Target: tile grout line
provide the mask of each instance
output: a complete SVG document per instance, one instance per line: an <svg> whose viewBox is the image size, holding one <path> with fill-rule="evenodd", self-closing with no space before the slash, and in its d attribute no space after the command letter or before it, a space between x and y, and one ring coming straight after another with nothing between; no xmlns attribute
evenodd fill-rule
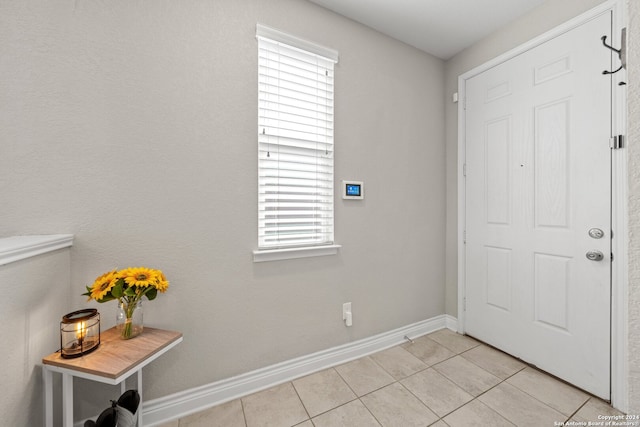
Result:
<svg viewBox="0 0 640 427"><path fill-rule="evenodd" d="M528 368L531 368L544 375L553 379L555 379L568 386L587 394L587 400L580 405L579 407L566 421L570 420L592 397L590 394L564 381L560 380L548 373L539 369L535 366L511 355L501 350L483 342L479 341L481 345L484 345L489 348L495 350L508 357L518 361L524 365L524 366L510 375L499 383L477 396L479 397L515 376ZM562 416L566 416L565 414L547 404L516 385L509 382L507 384L514 387L518 390L535 400L544 406L552 410L561 414ZM482 369L485 369L472 361L465 358L466 360ZM471 351L476 346L464 352Z"/></svg>
<svg viewBox="0 0 640 427"><path fill-rule="evenodd" d="M488 373L499 379L499 383L477 396L474 396L469 393L473 398L469 401L454 409L441 417L437 414L423 401L404 385L401 381L432 368L437 373L444 377L462 390L466 392L460 385L434 368L437 365L453 358L473 349L483 345L484 344L475 340L478 344L458 353L453 349L435 340L431 339L427 334L417 338L425 338L446 349L452 353L452 355L430 365L403 347L404 345L413 344L413 342L398 344L397 347L401 348L425 364L425 367L401 379L397 379L370 355L362 357L361 359L368 358L377 366L394 379L394 381L390 383L370 391L360 397L336 368L337 366L330 368L335 370L338 375L353 393L356 398L328 410L320 414L316 415L316 417L358 400L376 420L380 424L380 422L361 399L363 397L376 392L386 387L397 383L418 400L423 405L438 418L432 425L440 421L448 425L444 420L445 417L458 410L477 399L481 395L505 381L487 371L483 368L470 361L469 362L473 364L483 371ZM501 414L494 410L500 417L511 423L511 421L507 419ZM526 366L517 371L516 373L526 368ZM516 374L515 373L510 376L507 379ZM344 365L352 362L346 362ZM480 401L481 404L486 405Z"/></svg>
<svg viewBox="0 0 640 427"><path fill-rule="evenodd" d="M245 410L244 406L244 402L243 398L239 398L240 402L242 411L243 418L245 427L248 427L248 425Z"/></svg>
<svg viewBox="0 0 640 427"><path fill-rule="evenodd" d="M381 427L383 426L382 422L376 417L361 399L361 397L358 397L358 399L363 406L367 411ZM370 392L373 393L373 392L374 391ZM369 394L371 393L366 394L368 395ZM366 395L362 395L365 396L367 396Z"/></svg>
<svg viewBox="0 0 640 427"><path fill-rule="evenodd" d="M387 386L381 387L371 391L361 396L359 396L347 381L340 373L337 369L337 366L333 368L341 379L346 384L356 397L357 398L338 406L339 407L353 402L356 400L358 400L372 417L376 420L381 427L382 425L380 422L366 405L361 399L361 397L365 396L383 388ZM355 360L359 360L369 358L374 364L379 365L368 355L363 357ZM341 365L344 365L354 361L351 361ZM386 372L384 368L381 369ZM392 378L394 377L389 374ZM332 410L338 407L331 409ZM390 383L389 385L394 383Z"/></svg>
<svg viewBox="0 0 640 427"><path fill-rule="evenodd" d="M418 372L423 372L429 369L434 369L432 370L453 383L454 385L473 397L471 400L455 408L441 417L437 414L424 402L410 390L402 384L401 385L427 407L432 412L439 417L439 420L448 425L444 419L447 416L458 410L477 399L481 395L485 393L486 391L482 393L478 396L474 396L467 392L458 384L454 381L438 371L435 366L441 363L443 363L457 356L462 356L460 355L484 344L478 341L473 338L469 337L471 339L478 343L478 344L459 353L443 344L429 337L431 334L423 336L423 337L448 350L454 354L434 364L429 365L424 369ZM477 367L487 372L484 368L479 366ZM497 414L504 418L501 414ZM411 375L412 377L415 373ZM500 384L499 382L496 386ZM423 363L427 363L423 361ZM490 388L496 387L494 386Z"/></svg>
<svg viewBox="0 0 640 427"><path fill-rule="evenodd" d="M513 377L519 373L523 371L528 367L530 367L530 365L523 362L525 366L517 371L510 375L499 383L493 386L477 396L472 400L477 400L495 412L500 416L505 419L509 422L517 426L517 424L506 417L495 409L478 399L478 398L504 383L506 383L511 386L530 397L544 406L566 417L566 415L562 413L558 410L541 401L515 385L506 382L507 380ZM591 398L590 395L587 400L571 415L565 420L565 422L570 420L582 407L586 405Z"/></svg>
<svg viewBox="0 0 640 427"><path fill-rule="evenodd" d="M308 410L304 404L304 403L293 381L290 381L291 385L295 392L299 400L302 405L304 410L307 415L307 419L310 421L311 421L311 417Z"/></svg>
<svg viewBox="0 0 640 427"><path fill-rule="evenodd" d="M473 397L471 400L455 408L449 412L442 416L434 412L432 408L431 408L408 388L398 380L396 381L406 390L417 399L428 409L439 418L433 424L434 424L441 420L444 423L448 426L444 418L449 415L477 399L478 398L466 392L466 390L462 389L459 384L458 384L444 375L434 368L437 365L453 358L484 344L474 339L478 344L470 348L459 353L452 349L432 339L427 335L425 335L419 338L425 338L446 349L454 354L436 363L429 365L424 361L415 355L413 356L417 358L423 362L426 366L425 368L415 372L412 374L402 379L403 380L430 369L442 376L446 379L452 382L454 385ZM477 367L487 372L485 369L479 366ZM498 413L498 415L505 419L502 415ZM405 349L408 352L413 355L409 350ZM499 382L496 386L500 384ZM403 349L402 345L400 345ZM510 422L509 420L506 421Z"/></svg>
<svg viewBox="0 0 640 427"><path fill-rule="evenodd" d="M572 419L577 413L591 401L592 397L590 395L587 400L581 405L580 404L579 408L574 411L567 419L565 423Z"/></svg>
<svg viewBox="0 0 640 427"><path fill-rule="evenodd" d="M359 398L366 396L393 384L398 384L413 396L429 410L438 417L438 420L431 424L436 423L441 420L444 422L443 417L439 417L429 406L404 385L400 382L424 371L431 369L443 376L464 391L459 385L435 369L435 365L442 363L455 357L462 353L455 353L455 351L448 347L428 337L428 334L417 338L424 338L428 339L450 351L455 354L431 365L430 365L402 347L403 345L410 344L414 344L413 342L400 344L398 346L412 355L425 364L426 367L400 379L397 379L389 372L372 358L372 360L395 380L393 382L360 396ZM475 399L475 396L472 400L464 404L445 415L445 416L464 406ZM479 344L464 351L465 352L477 347L482 344ZM479 368L484 370L483 368L479 367Z"/></svg>
<svg viewBox="0 0 640 427"><path fill-rule="evenodd" d="M383 425L378 418L371 411L361 399L362 398L394 384L398 384L413 396L423 405L438 418L433 424L441 420L441 418L427 405L419 398L403 385L400 381L431 368L428 364L415 356L419 360L427 366L425 368L415 372L408 376L404 377L401 379L397 379L386 369L376 361L373 357L366 356L362 358L368 357L375 365L379 367L393 379L392 382L363 394L362 396L358 396L348 383L342 376L336 368L336 372L352 391L356 395L356 399L350 401L338 406L338 407L343 406L358 399L361 403L380 425ZM337 407L324 412L325 413L337 408ZM397 346L402 348L402 343ZM412 354L406 350L409 354Z"/></svg>
<svg viewBox="0 0 640 427"><path fill-rule="evenodd" d="M514 376L518 373L526 369L526 365L512 374L503 379L499 378L501 381L497 384L493 386L481 393L472 400L476 400L497 414L508 422L517 427L517 424L498 411L492 407L488 405L478 398L480 397L504 383L510 378ZM513 357L512 355L508 357ZM469 361L472 363L474 362ZM479 367L482 369L484 368Z"/></svg>
<svg viewBox="0 0 640 427"><path fill-rule="evenodd" d="M592 399L595 398L600 399L592 394L573 385L547 372L542 370L536 366L521 359L507 353L498 348L479 340L472 338L489 348L497 351L506 356L516 360L523 364L525 366L506 378L501 382L505 382L519 373L529 368L530 368L543 375L557 381L583 393L587 396L587 400L581 404L577 410L567 419L568 422L576 413ZM507 383L547 407L559 413L564 416L567 416L565 414L554 408L530 394L516 385L511 383ZM485 393L499 385L499 384L486 391ZM472 360L468 361L475 364Z"/></svg>
<svg viewBox="0 0 640 427"><path fill-rule="evenodd" d="M472 361L463 357L462 354L484 345L486 346L484 343L478 341L473 338L468 337L479 343L477 345L472 347L433 365L430 366L434 371L441 375L466 392L460 385L442 373L435 369L435 365L442 363L453 358L454 357L459 356L471 363L483 371L490 374L499 380L499 382L476 396L474 396L469 393L473 398L469 401L452 410L440 418L444 423L448 425L444 419L446 417L457 411L472 402L476 400L481 404L485 406L494 412L503 419L510 423L515 425L514 423L499 412L487 405L478 398L491 390L497 387L508 379L515 375L526 368L526 365L504 379L498 377ZM431 340L452 351L454 351L434 340ZM506 355L510 358L514 356ZM493 347L487 346L488 348L492 348Z"/></svg>
<svg viewBox="0 0 640 427"><path fill-rule="evenodd" d="M503 381L505 382L509 379L513 377L517 374L527 369L528 367L533 369L549 378L556 380L585 394L587 398L569 417L566 421L570 420L575 414L593 398L593 396L583 390L579 389L572 385L560 380L548 373L540 370L533 365L531 365L525 362L521 362L526 364L526 366ZM516 385L511 383L507 383L511 386L515 388L533 399L537 401L541 404L559 413L564 416L567 416L559 410L552 407L548 404L542 401Z"/></svg>
<svg viewBox="0 0 640 427"><path fill-rule="evenodd" d="M310 419L314 425L313 418L317 418L319 416L327 413L338 408L350 403L354 402L355 400L359 400L359 397L347 382L334 367L336 366L325 369L328 370L334 370L339 377L345 384L353 394L356 397L334 407L328 409L317 414L313 417L310 417ZM304 403L301 398L300 399L304 407ZM304 411L307 411L307 414L310 415L306 409L306 406ZM321 372L323 371L318 371ZM296 392L297 394L297 389Z"/></svg>
<svg viewBox="0 0 640 427"><path fill-rule="evenodd" d="M396 379L393 375L377 362L372 357L371 359L394 379L394 382L387 385L376 390L370 392L360 397L362 397L371 394L385 387L389 386L393 384L397 384L405 390L414 397L426 408L438 418L438 419L429 425L432 425L440 421L444 422L444 420L437 414L424 402L403 384L401 381L432 368L433 365L429 365L424 361L417 357L407 350L403 348L404 343L397 346L415 357L423 363L425 367L411 374L400 379ZM418 338L428 337L426 335ZM368 407L366 408L371 412ZM413 342L409 343L413 345ZM375 419L380 422L377 418ZM362 402L366 406L367 405Z"/></svg>

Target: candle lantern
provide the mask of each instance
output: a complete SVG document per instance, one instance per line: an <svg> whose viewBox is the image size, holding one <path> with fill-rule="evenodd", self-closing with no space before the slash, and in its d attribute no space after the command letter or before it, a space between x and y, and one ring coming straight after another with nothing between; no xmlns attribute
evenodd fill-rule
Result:
<svg viewBox="0 0 640 427"><path fill-rule="evenodd" d="M89 353L97 348L100 343L100 315L96 309L84 309L69 313L63 316L60 325L60 330L61 356L64 358L75 358Z"/></svg>

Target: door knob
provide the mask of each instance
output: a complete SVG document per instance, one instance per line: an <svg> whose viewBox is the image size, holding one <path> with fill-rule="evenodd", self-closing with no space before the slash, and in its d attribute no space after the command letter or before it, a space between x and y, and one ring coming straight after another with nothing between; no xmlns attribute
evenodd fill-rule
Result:
<svg viewBox="0 0 640 427"><path fill-rule="evenodd" d="M598 228L591 228L588 233L591 238L598 239L604 237L604 231Z"/></svg>
<svg viewBox="0 0 640 427"><path fill-rule="evenodd" d="M599 251L590 251L586 253L586 258L592 261L601 261L604 257L603 253Z"/></svg>

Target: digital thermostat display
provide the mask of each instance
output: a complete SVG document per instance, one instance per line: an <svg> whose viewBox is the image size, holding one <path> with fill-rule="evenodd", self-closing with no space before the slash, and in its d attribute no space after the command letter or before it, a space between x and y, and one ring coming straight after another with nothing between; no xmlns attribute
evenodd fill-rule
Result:
<svg viewBox="0 0 640 427"><path fill-rule="evenodd" d="M360 196L361 194L361 185L357 184L346 184L346 195L349 196Z"/></svg>
<svg viewBox="0 0 640 427"><path fill-rule="evenodd" d="M342 181L343 191L343 199L363 199L364 195L364 186L363 182L357 181Z"/></svg>

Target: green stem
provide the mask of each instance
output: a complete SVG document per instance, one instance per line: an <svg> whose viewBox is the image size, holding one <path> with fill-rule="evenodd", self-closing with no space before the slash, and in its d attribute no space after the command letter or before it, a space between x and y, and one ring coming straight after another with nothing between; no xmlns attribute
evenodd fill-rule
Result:
<svg viewBox="0 0 640 427"><path fill-rule="evenodd" d="M125 312L126 320L120 335L124 338L128 339L132 337L134 331L133 328L133 315L139 301L142 295L136 295L132 297L124 297L119 300Z"/></svg>

